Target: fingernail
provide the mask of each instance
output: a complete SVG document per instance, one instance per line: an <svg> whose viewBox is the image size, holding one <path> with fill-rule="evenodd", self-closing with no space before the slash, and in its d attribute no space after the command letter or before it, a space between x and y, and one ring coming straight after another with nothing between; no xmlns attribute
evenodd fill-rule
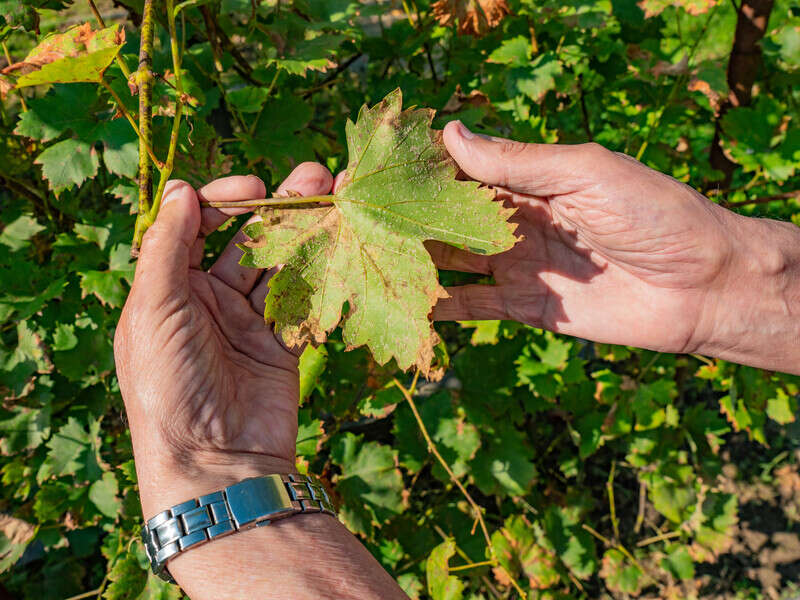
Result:
<svg viewBox="0 0 800 600"><path fill-rule="evenodd" d="M459 119L457 125L460 135L465 139L470 140L474 138L475 134L468 129Z"/></svg>

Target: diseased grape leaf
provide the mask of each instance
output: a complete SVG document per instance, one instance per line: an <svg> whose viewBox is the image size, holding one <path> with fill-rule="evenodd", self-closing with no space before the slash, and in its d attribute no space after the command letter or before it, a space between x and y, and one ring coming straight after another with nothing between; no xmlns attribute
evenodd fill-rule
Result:
<svg viewBox="0 0 800 600"><path fill-rule="evenodd" d="M367 345L380 365L393 358L403 370L415 366L424 374L430 374L437 338L428 316L437 300L447 296L437 280L437 272L422 241L437 240L481 254L496 254L515 245L514 225L506 221L514 212L493 201L494 193L475 182L454 180L458 169L442 144L441 133L430 129L434 111L423 109L402 110L402 93L397 89L371 109L363 106L356 123L348 122L346 129L350 160L342 182L332 199L334 205L314 208L265 208L260 211L263 220L244 229L251 239L243 245L243 265L262 268L280 264L285 265L270 281L265 314L289 346L323 341L344 316L343 339L349 348Z"/></svg>
<svg viewBox="0 0 800 600"><path fill-rule="evenodd" d="M707 12L717 4L720 0L640 0L637 4L645 12L645 18L653 17L662 13L667 7L672 6L683 8L688 13L692 15L699 15Z"/></svg>
<svg viewBox="0 0 800 600"><path fill-rule="evenodd" d="M124 29L117 25L94 31L88 23L71 28L63 33L54 33L47 36L29 53L23 61L10 65L3 69L3 74L17 75L16 87L53 83L100 82L104 72L114 59L124 44L125 38Z"/></svg>
<svg viewBox="0 0 800 600"><path fill-rule="evenodd" d="M464 583L456 577L449 574L449 559L455 555L455 539L449 538L433 549L426 562L426 569L428 593L433 600L460 600L463 596Z"/></svg>

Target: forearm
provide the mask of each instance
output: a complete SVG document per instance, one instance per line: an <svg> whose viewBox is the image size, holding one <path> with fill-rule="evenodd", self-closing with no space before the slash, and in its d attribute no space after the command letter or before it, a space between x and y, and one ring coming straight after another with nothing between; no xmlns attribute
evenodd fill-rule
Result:
<svg viewBox="0 0 800 600"><path fill-rule="evenodd" d="M403 599L407 598L391 577L359 542L335 517L322 514L302 514L283 519L266 526L236 533L212 541L178 555L168 563L169 571L192 600L213 600L259 598L280 600L313 598L362 599ZM287 471L286 466L240 455L228 461L219 461L201 468L196 464L169 465L170 460L150 461L140 468L140 487L145 519L182 501L215 491L247 477Z"/></svg>
<svg viewBox="0 0 800 600"><path fill-rule="evenodd" d="M718 291L709 295L705 304L706 324L696 352L770 370L800 374L800 228L788 223L765 219L746 218L731 213L730 222L731 238L735 248L726 276Z"/></svg>

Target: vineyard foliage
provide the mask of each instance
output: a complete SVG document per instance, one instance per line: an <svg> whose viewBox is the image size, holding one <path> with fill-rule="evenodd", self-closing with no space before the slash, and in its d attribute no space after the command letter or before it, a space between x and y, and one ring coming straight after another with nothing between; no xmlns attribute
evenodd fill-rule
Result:
<svg viewBox="0 0 800 600"><path fill-rule="evenodd" d="M345 352L347 332L334 331L326 343L303 354L298 469L319 474L334 493L342 519L413 598L447 599L649 597L774 597L800 583L800 427L797 422L800 378L708 359L590 343L508 322L436 323L441 382L420 382L412 405L401 392L411 380L393 361L381 367L366 348ZM335 172L347 169L346 121L400 87L405 106L433 107L435 129L456 118L475 131L533 142L598 142L701 189L714 200L745 214L800 221L800 5L790 0L444 0L351 2L347 0L189 0L180 4L156 2L153 51L152 152L165 163L173 137L173 176L200 185L223 175L255 173L272 189L301 161L318 160ZM74 0L0 0L0 33L6 61L0 75L0 392L0 597L61 600L88 592L108 600L181 598L180 590L149 575L137 533L141 520L129 435L114 369L111 340L135 270L131 249L139 195L136 119L143 82L136 79L144 2L140 0L98 2ZM426 446L423 427L452 473L481 507L489 535L484 537L464 494ZM239 218L209 237L206 258L211 262L243 220ZM474 276L441 271L442 285L484 281ZM154 189L166 170L154 170ZM170 36L169 9L177 28Z"/></svg>

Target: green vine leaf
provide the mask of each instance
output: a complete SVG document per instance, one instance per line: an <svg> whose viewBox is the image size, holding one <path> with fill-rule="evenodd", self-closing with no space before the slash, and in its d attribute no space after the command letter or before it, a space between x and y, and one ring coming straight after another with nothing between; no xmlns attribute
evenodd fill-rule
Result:
<svg viewBox="0 0 800 600"><path fill-rule="evenodd" d="M446 151L440 133L430 129L434 111L425 109L402 110L402 93L397 89L372 108L363 107L356 123L348 122L346 129L350 160L345 175L329 206L310 208L265 208L260 211L263 221L245 228L250 240L243 245L242 264L262 268L280 264L286 265L270 280L265 315L289 345L323 341L344 316L343 338L349 348L367 345L380 365L394 358L403 370L415 366L424 374L430 374L437 338L428 316L437 300L447 295L438 282L436 269L422 242L435 239L479 254L494 254L510 249L516 241L513 224L507 222L513 211L493 201L494 193L475 182L455 181L457 167Z"/></svg>

